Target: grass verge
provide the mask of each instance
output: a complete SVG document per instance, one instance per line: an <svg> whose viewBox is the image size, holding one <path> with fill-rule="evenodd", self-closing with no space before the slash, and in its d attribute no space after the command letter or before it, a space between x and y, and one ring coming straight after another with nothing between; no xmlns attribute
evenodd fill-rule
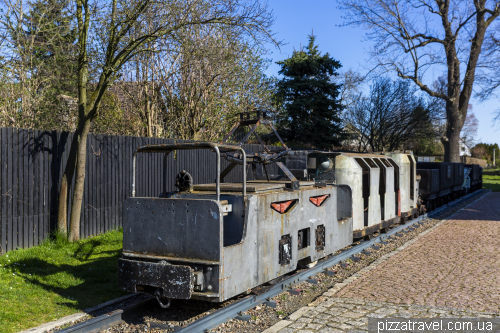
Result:
<svg viewBox="0 0 500 333"><path fill-rule="evenodd" d="M495 176L491 175L483 175L483 188L486 189L490 189L494 192L500 192L500 176L496 175Z"/></svg>
<svg viewBox="0 0 500 333"><path fill-rule="evenodd" d="M19 249L8 253L0 257L0 332L15 332L33 327L85 309L125 294L117 289L117 260L121 254L123 234L119 231L114 231L73 243L69 243L64 237L58 236L54 239L45 241L42 245L28 249Z"/></svg>

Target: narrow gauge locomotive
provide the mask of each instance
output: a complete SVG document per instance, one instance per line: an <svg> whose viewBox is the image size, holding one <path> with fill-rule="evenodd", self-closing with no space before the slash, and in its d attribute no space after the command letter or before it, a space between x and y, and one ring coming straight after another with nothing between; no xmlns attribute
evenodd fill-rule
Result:
<svg viewBox="0 0 500 333"><path fill-rule="evenodd" d="M296 269L298 265L316 261L352 243L352 194L349 186L297 180L279 159L293 153L283 142L285 150L279 153L273 153L266 149L264 153L250 153L240 147L260 123L269 125L274 130L271 123L258 115L257 119L242 119L232 131L241 126L254 126L238 146L210 143L194 143L146 146L138 148L134 155L134 171L137 153L161 153L167 155L174 150L195 149L209 149L216 154L217 173L213 177L217 180L212 184L193 184L193 180L187 172L181 172L177 177L178 192L163 193L160 198L135 198L135 173L133 177L133 194L123 204L123 256L118 263L118 282L121 289L133 292L139 291L155 295L162 306L167 307L172 299L197 299L221 302L267 282ZM266 170L268 165L275 163L289 179L283 181L261 180L247 181L245 171L240 183L222 183L223 178L238 164L245 166L258 164ZM221 156L232 162L224 171L220 171Z"/></svg>

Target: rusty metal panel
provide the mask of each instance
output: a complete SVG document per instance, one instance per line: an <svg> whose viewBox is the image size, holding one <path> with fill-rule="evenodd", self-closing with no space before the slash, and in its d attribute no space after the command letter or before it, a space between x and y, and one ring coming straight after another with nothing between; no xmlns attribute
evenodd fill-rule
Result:
<svg viewBox="0 0 500 333"><path fill-rule="evenodd" d="M163 292L162 296L167 298L180 299L190 299L193 291L193 271L190 266L173 265L143 261L137 261L125 259L118 259L118 284L120 289L131 292L138 292L137 286L146 286L150 287L161 288Z"/></svg>
<svg viewBox="0 0 500 333"><path fill-rule="evenodd" d="M132 198L125 199L123 207L124 211L123 227L124 231L123 251L144 254L153 254L170 257L220 261L220 249L222 245L222 224L223 216L221 205L215 200L155 198Z"/></svg>

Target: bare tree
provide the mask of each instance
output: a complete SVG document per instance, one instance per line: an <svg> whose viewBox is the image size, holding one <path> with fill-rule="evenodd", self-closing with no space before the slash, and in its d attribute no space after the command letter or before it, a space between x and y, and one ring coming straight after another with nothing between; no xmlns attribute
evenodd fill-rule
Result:
<svg viewBox="0 0 500 333"><path fill-rule="evenodd" d="M233 26L252 38L263 40L272 40L270 29L273 19L266 6L255 0L238 1L232 0L207 1L203 0L175 0L166 2L162 1L144 0L96 2L100 9L94 11L89 0L75 0L78 37L78 124L71 146L67 164L63 175L59 197L58 228L62 231L66 231L66 224L68 184L75 174L75 184L71 205L69 240L79 240L80 218L85 176L86 141L92 122L97 116L102 99L109 86L116 80L124 65L139 54L156 51L147 47L148 43L153 43L157 40L168 36L175 38L176 33L189 27L202 25ZM92 88L92 92L88 95L89 79L89 49L94 48L103 52L96 52L97 72L95 84ZM154 29L136 34L149 18L154 12ZM96 32L89 30L92 19L98 28ZM102 38L99 42L93 42L94 35ZM94 16L100 14L100 21Z"/></svg>
<svg viewBox="0 0 500 333"><path fill-rule="evenodd" d="M486 72L493 64L491 60L499 54L495 52L482 52L483 44L492 38L492 34L487 34L488 29L500 14L500 2L486 0L339 0L341 9L345 11L348 25L362 26L369 30L367 37L375 43L371 54L377 65L387 70L395 71L399 77L413 81L419 88L431 96L442 99L446 105L446 130L442 140L445 150L445 161L459 162L459 143L460 133L466 118L469 102L472 92L477 68L481 66ZM447 91L438 92L425 83L424 77L427 69L445 67L447 71Z"/></svg>
<svg viewBox="0 0 500 333"><path fill-rule="evenodd" d="M370 96L366 97L362 96L354 103L348 107L345 118L349 128L356 138L351 144L356 146L357 151L380 151L387 150L391 151L405 146L418 139L437 136L431 123L437 112L433 103L425 100L417 94L418 90L410 87L409 82L400 80L393 82L385 77L375 81L371 87Z"/></svg>
<svg viewBox="0 0 500 333"><path fill-rule="evenodd" d="M211 27L198 28L194 27L186 41L179 49L179 57L171 59L177 61L176 70L169 73L162 69L159 77L166 106L165 123L169 125L167 131L175 137L182 139L209 140L217 140L222 138L223 133L228 131L238 113L257 107L270 108L272 90L269 88L270 82L263 73L267 65L266 61L260 58L261 50L259 46L242 40L240 35L236 33L222 35Z"/></svg>
<svg viewBox="0 0 500 333"><path fill-rule="evenodd" d="M123 70L123 75L120 81L111 89L120 94L121 105L125 113L141 120L143 130L145 135L164 136L181 139L216 140L232 126L237 113L256 107L268 108L272 98L273 79L264 75L268 62L261 57L266 50L231 27L226 27L222 33L220 27L204 25L191 27L177 33L175 41L169 38L159 38L151 48L155 47L156 52L141 55L133 59Z"/></svg>
<svg viewBox="0 0 500 333"><path fill-rule="evenodd" d="M461 140L466 146L470 148L474 147L477 140L478 124L478 120L475 116L474 112L472 110L472 105L469 105L469 110L461 132Z"/></svg>
<svg viewBox="0 0 500 333"><path fill-rule="evenodd" d="M333 76L331 80L340 86L340 100L341 104L345 107L349 107L353 105L359 98L361 94L362 90L362 85L366 79L366 77L355 71L351 69L346 71L340 72L338 76Z"/></svg>

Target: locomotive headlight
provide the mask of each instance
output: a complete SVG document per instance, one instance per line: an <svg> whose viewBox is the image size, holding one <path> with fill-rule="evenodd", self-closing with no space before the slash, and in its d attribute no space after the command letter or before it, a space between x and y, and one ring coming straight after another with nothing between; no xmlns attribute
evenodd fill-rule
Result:
<svg viewBox="0 0 500 333"><path fill-rule="evenodd" d="M318 169L323 171L327 170L331 168L333 164L331 160L329 159L327 159L318 164Z"/></svg>

